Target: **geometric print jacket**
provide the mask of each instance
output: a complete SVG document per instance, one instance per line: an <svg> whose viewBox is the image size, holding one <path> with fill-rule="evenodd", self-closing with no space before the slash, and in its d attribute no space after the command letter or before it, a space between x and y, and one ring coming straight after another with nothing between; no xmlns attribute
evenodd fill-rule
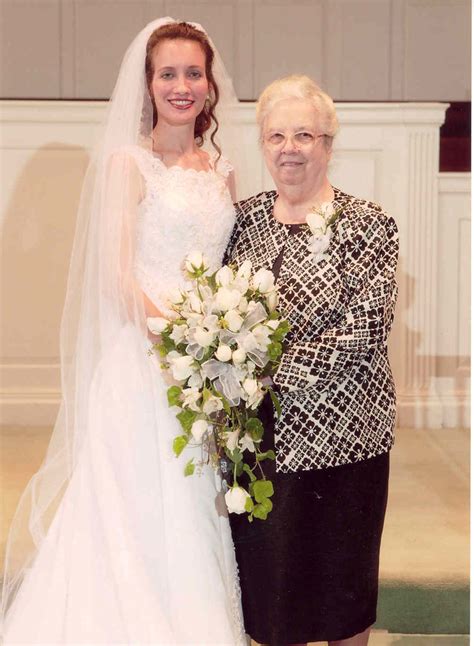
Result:
<svg viewBox="0 0 474 646"><path fill-rule="evenodd" d="M334 208L344 207L343 212L332 226L333 234L324 258L314 263L308 247L311 232L306 223L292 233L289 225L280 223L273 217L273 207L277 195L275 191L264 192L236 204L236 222L223 262L241 262L250 259L253 267L271 269L282 251L283 257L277 283L279 290L279 311L290 321L291 329L286 338L281 362L273 380L277 387L282 411L281 416L275 420L275 447L277 472L294 472L326 468L365 460L387 451L393 446L396 409L395 389L387 352L387 340L392 324L397 293L395 278L398 255L398 233L395 221L374 203L348 195L335 188Z"/></svg>

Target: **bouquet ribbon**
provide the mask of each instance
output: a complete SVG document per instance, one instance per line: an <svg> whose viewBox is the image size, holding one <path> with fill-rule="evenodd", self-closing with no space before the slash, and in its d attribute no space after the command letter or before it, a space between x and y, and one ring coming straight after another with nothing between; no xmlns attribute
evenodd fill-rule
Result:
<svg viewBox="0 0 474 646"><path fill-rule="evenodd" d="M258 367L263 368L266 364L268 360L267 353L254 348L247 348L246 339L249 337L251 328L267 319L267 314L262 304L258 303L245 319L239 331L233 332L227 329L220 332L219 338L222 343L229 345L233 342L237 342L239 346L244 348L250 358Z"/></svg>

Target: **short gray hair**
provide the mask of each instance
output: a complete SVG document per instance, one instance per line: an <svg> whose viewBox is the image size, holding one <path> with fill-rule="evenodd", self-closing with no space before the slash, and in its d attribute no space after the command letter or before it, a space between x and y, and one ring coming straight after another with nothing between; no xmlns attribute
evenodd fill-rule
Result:
<svg viewBox="0 0 474 646"><path fill-rule="evenodd" d="M262 138L264 123L265 119L276 103L282 100L294 98L302 99L310 101L313 105L318 115L323 135L324 134L332 140L338 131L339 125L333 100L309 77L305 75L292 75L274 81L263 90L257 102L256 111L257 122L260 129L260 135Z"/></svg>

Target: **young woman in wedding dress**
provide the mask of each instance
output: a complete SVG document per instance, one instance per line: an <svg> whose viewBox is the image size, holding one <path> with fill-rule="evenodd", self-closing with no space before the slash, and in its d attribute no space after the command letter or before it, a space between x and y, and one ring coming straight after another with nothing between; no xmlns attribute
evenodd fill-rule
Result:
<svg viewBox="0 0 474 646"><path fill-rule="evenodd" d="M213 267L218 268L233 226L234 214L229 187L231 166L217 153L210 155L201 148L204 135L215 121L218 97L229 103L236 98L218 55L201 27L167 19L152 22L136 37L125 56L108 111L103 137L93 156L83 188L61 334L63 401L46 459L24 493L8 540L3 600L4 644L240 644L244 642L235 558L218 479L209 466L199 477L185 478L182 471L187 456L176 459L172 453L172 440L179 431L174 413L168 406L165 385L156 359L149 355L145 316L167 314L167 294L182 284L182 261L191 250L203 250Z"/></svg>

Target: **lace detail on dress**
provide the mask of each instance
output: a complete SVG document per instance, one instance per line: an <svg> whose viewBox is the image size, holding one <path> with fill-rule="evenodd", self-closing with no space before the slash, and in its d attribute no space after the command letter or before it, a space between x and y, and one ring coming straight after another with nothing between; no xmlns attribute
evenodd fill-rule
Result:
<svg viewBox="0 0 474 646"><path fill-rule="evenodd" d="M233 584L230 593L230 598L232 615L234 626L234 632L236 644L246 646L248 642L246 636L243 619L240 579L238 564L236 562L234 570L235 574L233 578Z"/></svg>
<svg viewBox="0 0 474 646"><path fill-rule="evenodd" d="M130 146L126 150L135 160L145 182L146 194L139 207L137 222L136 254L134 263L136 276L142 289L159 308L166 307L167 297L171 289L182 286L184 281L182 270L183 260L192 250L204 251L212 271L220 267L235 219L233 204L226 183L226 178L232 167L226 160L220 159L215 168L208 171L182 168L178 166L166 167L160 159L140 146Z"/></svg>
<svg viewBox="0 0 474 646"><path fill-rule="evenodd" d="M232 165L228 159L222 156L216 161L214 161L214 169L224 177L227 178L228 176L234 169ZM213 158L216 159L217 155Z"/></svg>

